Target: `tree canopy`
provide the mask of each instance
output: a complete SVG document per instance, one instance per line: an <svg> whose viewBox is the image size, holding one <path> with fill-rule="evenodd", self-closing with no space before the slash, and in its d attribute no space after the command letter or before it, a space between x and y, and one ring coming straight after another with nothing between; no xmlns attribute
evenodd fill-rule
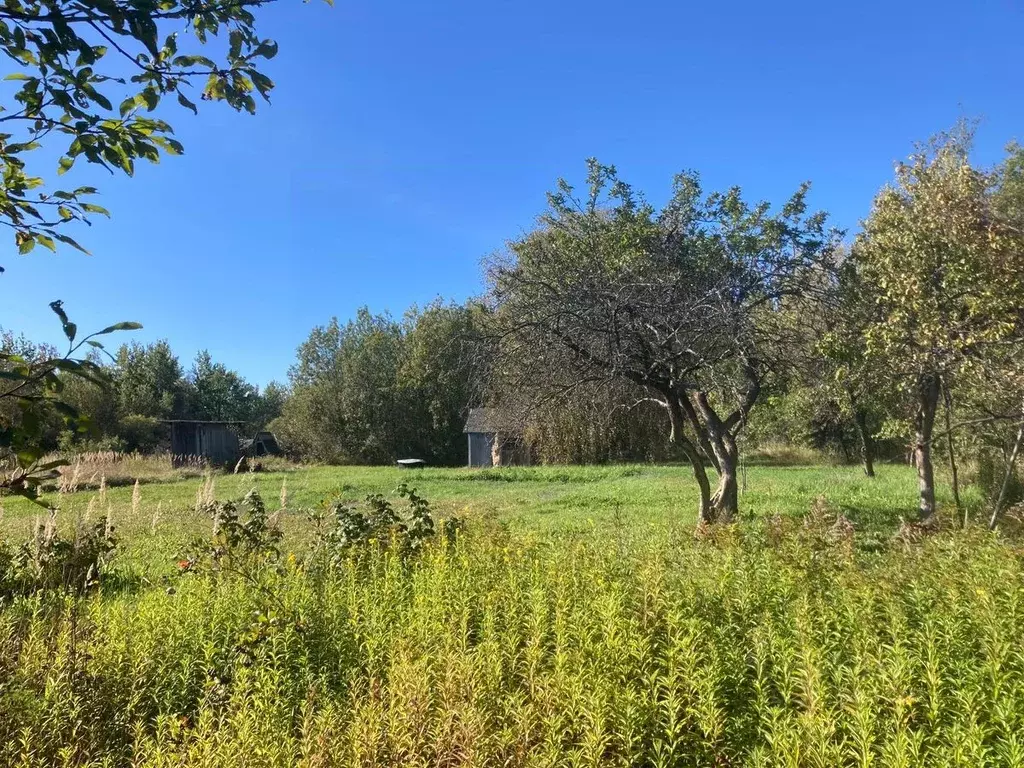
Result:
<svg viewBox="0 0 1024 768"><path fill-rule="evenodd" d="M497 311L501 354L520 375L516 386L564 390L592 380L615 379L631 384L668 410L673 440L690 460L701 491L701 519L730 519L737 510L737 439L764 384L785 353L784 328L775 321L774 310L785 297L809 290L811 276L828 263L838 234L827 229L824 214L807 214L805 185L774 214L768 203L747 204L738 187L706 196L695 173L677 175L671 199L659 212L618 178L615 169L589 161L586 191L580 197L568 182L561 181L537 230L511 244L509 258L496 261L491 270L491 295ZM719 473L719 486L712 497L703 462L707 461Z"/></svg>

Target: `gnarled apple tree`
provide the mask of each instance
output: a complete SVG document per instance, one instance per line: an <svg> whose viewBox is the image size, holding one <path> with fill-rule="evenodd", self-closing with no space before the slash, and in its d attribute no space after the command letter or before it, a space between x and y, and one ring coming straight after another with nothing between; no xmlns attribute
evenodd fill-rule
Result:
<svg viewBox="0 0 1024 768"><path fill-rule="evenodd" d="M827 229L825 214L807 214L805 185L775 214L767 203L746 204L738 188L705 196L696 174L684 173L676 178L672 197L660 212L618 179L615 169L590 160L586 195L580 196L562 180L536 230L510 244L508 253L494 260L489 276L499 354L505 371L516 371L522 390L571 389L575 382L615 379L635 386L639 397L650 398L667 409L670 437L689 461L700 490L700 520L707 522L732 520L738 509L738 440L766 380L786 356L786 323L779 322L777 310L784 297L814 289L814 274L830 261L838 234ZM717 487L712 491L707 465L717 474Z"/></svg>

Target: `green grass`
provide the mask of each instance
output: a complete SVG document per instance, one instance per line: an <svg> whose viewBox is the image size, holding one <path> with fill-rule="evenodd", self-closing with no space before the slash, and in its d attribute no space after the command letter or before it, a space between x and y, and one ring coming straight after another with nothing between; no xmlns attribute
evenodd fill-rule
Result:
<svg viewBox="0 0 1024 768"><path fill-rule="evenodd" d="M614 467L399 471L387 468L309 468L288 473L216 477L217 497L237 497L256 485L273 510L285 478L288 497L280 562L236 557L228 571L180 573L173 561L190 535L210 533L210 520L192 509L199 481L141 485L134 510L131 487L61 497L63 524L110 505L123 542L98 592L82 597L52 593L6 598L0 614L0 766L372 766L1024 766L1024 553L1015 544L974 528L917 539L891 539L898 517L912 514L916 482L906 467L884 467L873 482L848 467L751 467L741 505L751 519L695 537L693 488L683 467ZM440 515L460 514L469 526L454 542L439 538L413 557L371 545L332 561L309 554L310 528L299 508L336 495L354 501L403 481L412 481ZM36 510L8 499L4 527L15 536L31 527ZM855 534L834 520L839 510L856 523Z"/></svg>
<svg viewBox="0 0 1024 768"><path fill-rule="evenodd" d="M455 514L477 519L502 520L517 528L536 530L561 529L601 523L617 515L626 515L646 523L691 523L695 520L696 492L689 470L683 466L620 465L596 467L538 467L479 470L459 469L400 470L388 467L310 467L288 472L215 475L215 488L218 499L237 498L256 487L272 507L276 506L283 481L292 507L311 507L333 498L359 502L369 493L389 493L402 481L413 484L443 516ZM904 466L882 466L876 479L867 481L857 467L803 466L750 466L740 501L745 514L761 517L783 514L803 514L819 495L863 526L893 526L900 516L913 517L916 503L916 480L912 469ZM131 520L131 485L106 490L117 524L130 533L150 527L153 504L162 504L165 520L182 519L204 480L193 478L176 482L144 484L140 489L147 516L142 520ZM67 517L83 513L97 492L91 490L67 495L48 494L43 501L57 505ZM25 528L40 509L20 499L5 500L7 526Z"/></svg>

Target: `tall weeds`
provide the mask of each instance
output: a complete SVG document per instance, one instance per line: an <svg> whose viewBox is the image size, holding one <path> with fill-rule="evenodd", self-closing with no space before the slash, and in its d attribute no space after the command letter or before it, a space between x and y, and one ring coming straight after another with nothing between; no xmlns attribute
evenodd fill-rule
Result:
<svg viewBox="0 0 1024 768"><path fill-rule="evenodd" d="M14 598L0 614L0 765L246 766L454 765L497 766L1014 766L1024 764L1024 582L1019 551L980 530L938 535L875 555L859 554L849 529L811 516L807 524L783 521L706 533L623 530L613 537L581 534L542 538L478 529L432 540L411 556L393 547L368 546L321 568L307 570L297 552L242 580L224 569L165 576L149 587L79 596L34 595Z"/></svg>

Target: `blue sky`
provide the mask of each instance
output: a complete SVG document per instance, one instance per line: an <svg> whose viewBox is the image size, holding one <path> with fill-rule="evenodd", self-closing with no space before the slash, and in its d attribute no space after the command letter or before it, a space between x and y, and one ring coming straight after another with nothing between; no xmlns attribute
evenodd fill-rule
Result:
<svg viewBox="0 0 1024 768"><path fill-rule="evenodd" d="M1024 139L1024 0L704 3L506 0L418 2L339 0L335 7L282 0L260 15L260 31L279 40L281 53L266 68L277 85L272 104L251 118L207 103L198 118L178 109L167 112L187 153L141 169L131 180L75 168L74 182L98 182L113 217L80 234L93 257L68 251L17 256L12 243L0 248L0 324L41 340L58 341L61 332L46 303L60 297L80 327L92 329L123 319L142 321L141 342L167 337L186 365L201 347L258 384L285 377L296 347L314 325L351 316L360 305L400 315L408 305L443 296L461 300L481 290L481 259L529 227L558 176L579 180L588 155L617 165L622 176L657 202L665 198L674 172L696 168L709 189L740 184L749 197L781 202L806 178L813 182L811 203L830 212L836 225L855 229L876 190L914 143L966 116L980 118L977 159L992 163L1010 138Z"/></svg>

